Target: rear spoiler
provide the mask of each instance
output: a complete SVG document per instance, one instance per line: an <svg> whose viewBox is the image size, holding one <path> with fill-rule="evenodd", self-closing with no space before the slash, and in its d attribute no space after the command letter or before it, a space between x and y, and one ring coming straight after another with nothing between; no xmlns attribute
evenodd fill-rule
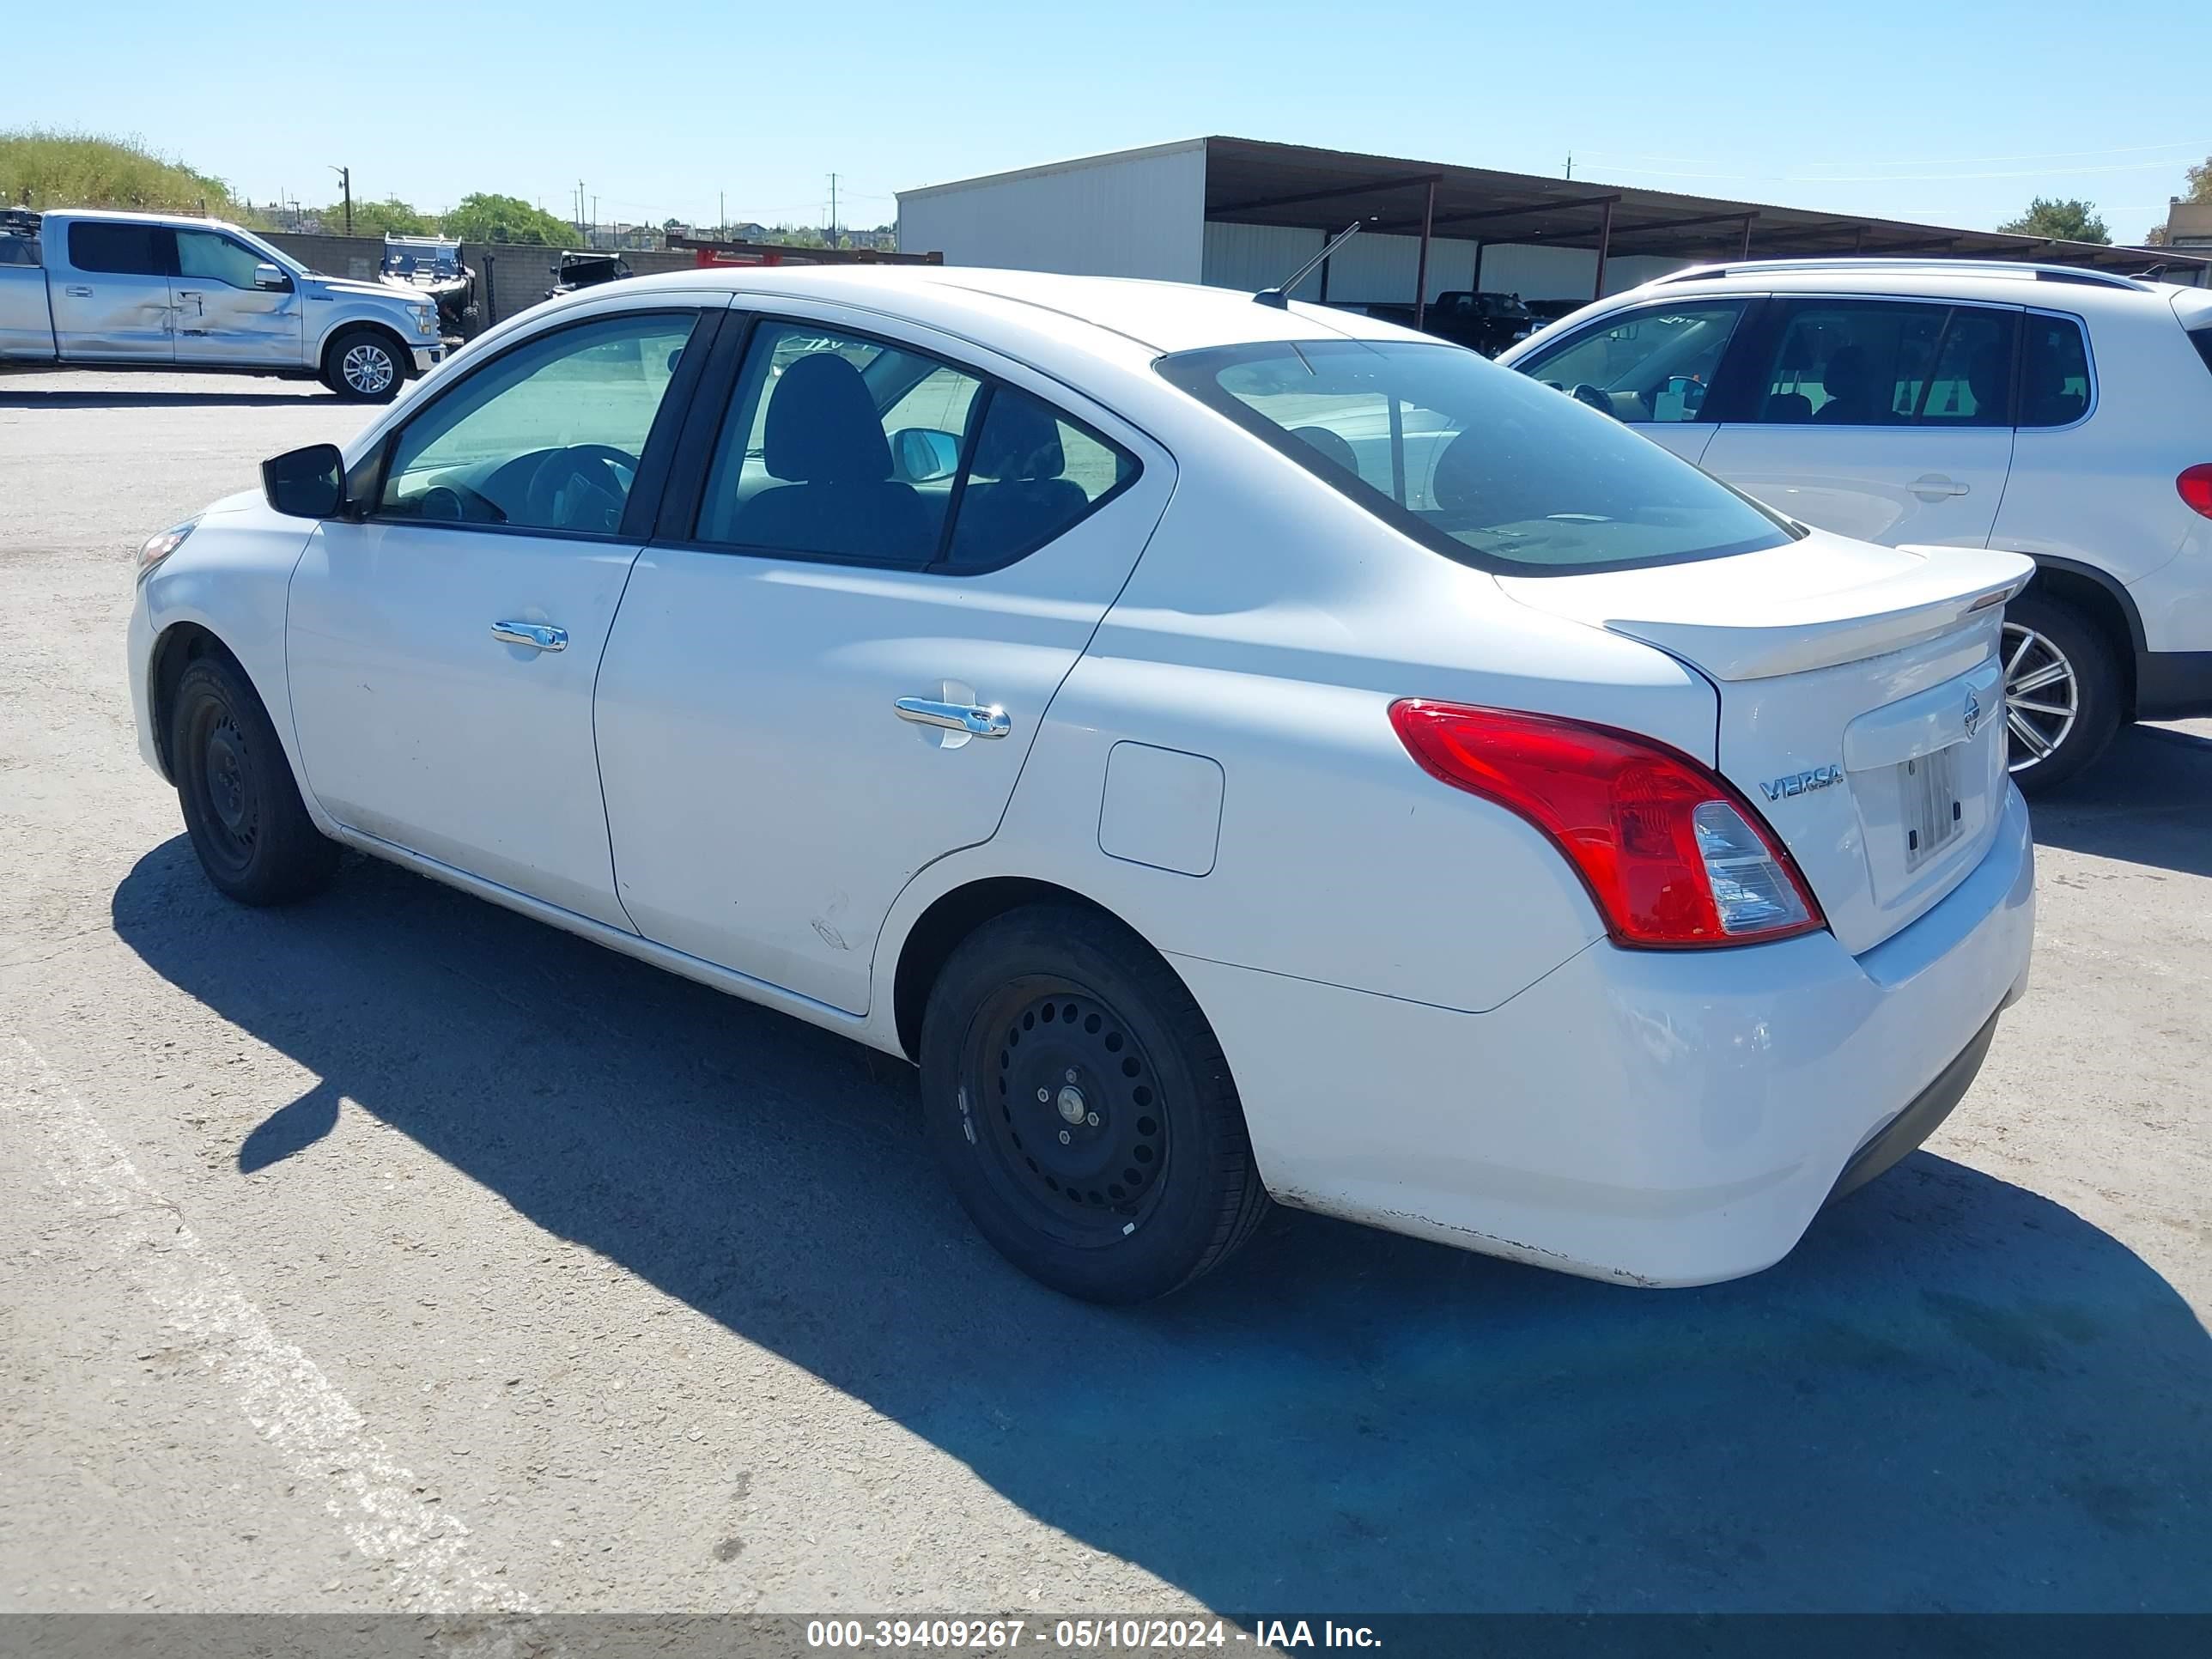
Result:
<svg viewBox="0 0 2212 1659"><path fill-rule="evenodd" d="M1729 681L1754 680L1802 672L1879 656L1952 631L1972 614L2006 604L2027 585L2036 567L2024 556L1990 550L1908 544L1897 550L1921 556L1917 567L1853 589L1774 601L1738 623L1725 624L1607 617L1602 626L1691 661L1715 678ZM1864 614L1839 618L1841 607L1863 611Z"/></svg>

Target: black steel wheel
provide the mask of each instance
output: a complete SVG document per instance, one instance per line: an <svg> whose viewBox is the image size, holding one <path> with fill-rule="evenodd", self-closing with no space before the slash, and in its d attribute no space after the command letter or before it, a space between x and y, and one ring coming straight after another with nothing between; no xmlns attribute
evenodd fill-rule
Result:
<svg viewBox="0 0 2212 1659"><path fill-rule="evenodd" d="M302 802L279 739L250 683L233 663L211 653L190 663L179 679L171 709L169 755L187 831L204 870L217 889L245 903L273 904L304 897L325 885L336 870L340 849L316 830Z"/></svg>
<svg viewBox="0 0 2212 1659"><path fill-rule="evenodd" d="M1109 919L1070 907L1040 905L1006 914L983 926L956 951L933 990L923 1027L922 1074L928 1132L957 1195L984 1236L1017 1266L1055 1289L1096 1302L1127 1303L1165 1294L1215 1266L1246 1239L1267 1206L1225 1060L1189 993L1159 956Z"/></svg>

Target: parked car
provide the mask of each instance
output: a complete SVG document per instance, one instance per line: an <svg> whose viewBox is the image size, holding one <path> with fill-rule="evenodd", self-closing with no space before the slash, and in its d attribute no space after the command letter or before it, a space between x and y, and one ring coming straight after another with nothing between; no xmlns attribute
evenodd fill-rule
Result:
<svg viewBox="0 0 2212 1659"><path fill-rule="evenodd" d="M1592 302L1587 300L1578 299L1567 300L1545 299L1522 301L1536 327L1541 328L1580 311Z"/></svg>
<svg viewBox="0 0 2212 1659"><path fill-rule="evenodd" d="M2074 268L1937 259L1759 261L1688 270L1604 301L1508 352L1503 361L1628 422L1645 435L1801 520L1872 542L2005 549L2034 558L2036 579L2008 614L2005 650L2010 769L2029 793L2062 784L2097 757L2122 722L2212 714L2212 293Z"/></svg>
<svg viewBox="0 0 2212 1659"><path fill-rule="evenodd" d="M479 317L476 299L477 273L464 263L459 240L438 236L411 236L386 232L380 270L386 280L410 286L428 295L438 307L441 328L457 343L474 332Z"/></svg>
<svg viewBox="0 0 2212 1659"><path fill-rule="evenodd" d="M1444 291L1419 314L1421 331L1493 357L1530 334L1539 324L1517 294L1468 291ZM1376 319L1410 328L1416 327L1416 308L1410 304L1366 303L1343 307Z"/></svg>
<svg viewBox="0 0 2212 1659"><path fill-rule="evenodd" d="M633 270L625 259L614 253L604 252L563 252L560 254L556 272L556 281L545 297L551 298L586 288L633 277Z"/></svg>
<svg viewBox="0 0 2212 1659"><path fill-rule="evenodd" d="M272 459L261 492L228 498L145 544L127 654L142 751L177 787L191 842L216 887L251 904L313 894L350 846L920 1065L925 1133L978 1230L1046 1284L1103 1301L1162 1294L1221 1261L1273 1200L1537 1264L1638 1285L1690 1285L1757 1271L1787 1253L1822 1206L1917 1146L1965 1091L2029 969L2034 874L2025 805L2002 769L1998 627L2030 562L1982 548L1907 554L1808 529L1750 501L1601 416L1464 350L1361 318L1201 288L973 270L818 267L649 276L536 307L486 333L352 441Z"/></svg>
<svg viewBox="0 0 2212 1659"><path fill-rule="evenodd" d="M342 398L389 401L410 375L425 372L446 356L435 302L392 283L319 276L247 230L216 221L142 214L71 211L15 216L0 234L20 259L0 256L0 366L9 369L83 368L236 371L322 380Z"/></svg>

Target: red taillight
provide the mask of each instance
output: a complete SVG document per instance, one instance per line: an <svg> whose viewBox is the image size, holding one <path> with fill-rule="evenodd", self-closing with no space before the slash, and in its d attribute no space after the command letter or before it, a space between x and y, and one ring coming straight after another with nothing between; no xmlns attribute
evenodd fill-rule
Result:
<svg viewBox="0 0 2212 1659"><path fill-rule="evenodd" d="M1817 930L1826 922L1793 861L1748 805L1724 781L1678 750L1617 730L1555 717L1407 699L1391 706L1392 725L1413 759L1438 780L1507 807L1547 834L1577 871L1617 944L1645 947L1696 947L1770 940Z"/></svg>
<svg viewBox="0 0 2212 1659"><path fill-rule="evenodd" d="M2179 474L2177 479L2177 489L2184 501L2199 514L2212 520L2212 463L2191 466Z"/></svg>

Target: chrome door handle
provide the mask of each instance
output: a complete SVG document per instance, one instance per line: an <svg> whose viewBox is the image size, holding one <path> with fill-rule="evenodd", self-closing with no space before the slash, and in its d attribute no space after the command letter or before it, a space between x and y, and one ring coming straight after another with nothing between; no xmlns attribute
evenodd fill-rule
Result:
<svg viewBox="0 0 2212 1659"><path fill-rule="evenodd" d="M1942 475L1928 474L1915 479L1908 487L1911 492L1923 500L1930 501L1964 495L1970 493L1970 485Z"/></svg>
<svg viewBox="0 0 2212 1659"><path fill-rule="evenodd" d="M518 621L497 622L492 627L493 636L502 642L531 647L542 651L555 652L565 649L568 642L568 631L562 628Z"/></svg>
<svg viewBox="0 0 2212 1659"><path fill-rule="evenodd" d="M65 287L64 293L72 297L92 297L94 290L90 285L80 284L70 284Z"/></svg>
<svg viewBox="0 0 2212 1659"><path fill-rule="evenodd" d="M1011 719L1003 708L997 706L966 705L920 698L904 697L895 700L894 708L900 720L964 733L978 738L996 738L1006 737L1011 731Z"/></svg>

